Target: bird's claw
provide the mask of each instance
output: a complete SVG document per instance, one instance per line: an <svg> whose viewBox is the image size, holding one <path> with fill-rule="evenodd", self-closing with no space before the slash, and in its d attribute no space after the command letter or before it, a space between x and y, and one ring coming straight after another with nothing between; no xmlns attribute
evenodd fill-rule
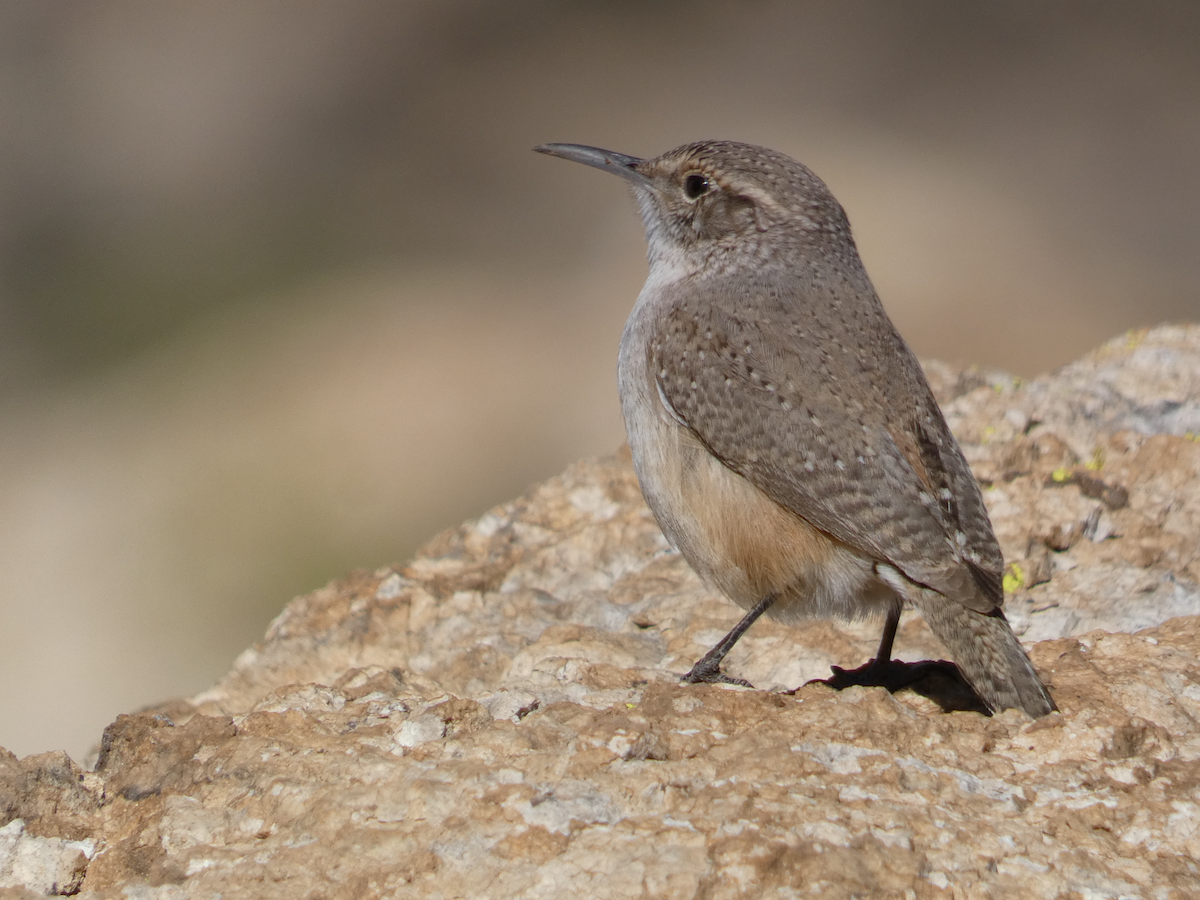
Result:
<svg viewBox="0 0 1200 900"><path fill-rule="evenodd" d="M740 686L753 689L753 684L745 680L727 675L720 670L719 663L715 665L709 664L703 658L685 675L681 679L681 683L696 684L704 683L715 684L727 684Z"/></svg>

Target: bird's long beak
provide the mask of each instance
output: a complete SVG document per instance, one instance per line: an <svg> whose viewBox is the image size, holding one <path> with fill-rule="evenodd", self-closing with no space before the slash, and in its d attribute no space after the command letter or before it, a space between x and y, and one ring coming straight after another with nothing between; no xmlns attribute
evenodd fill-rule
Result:
<svg viewBox="0 0 1200 900"><path fill-rule="evenodd" d="M650 187L650 179L635 167L644 161L638 158L589 146L563 143L549 143L540 145L533 149L537 152L578 162L616 174L640 187Z"/></svg>

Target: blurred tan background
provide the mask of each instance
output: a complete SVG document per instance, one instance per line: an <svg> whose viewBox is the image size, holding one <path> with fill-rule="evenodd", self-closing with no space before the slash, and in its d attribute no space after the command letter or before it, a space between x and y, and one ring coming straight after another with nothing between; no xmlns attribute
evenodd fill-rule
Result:
<svg viewBox="0 0 1200 900"><path fill-rule="evenodd" d="M642 234L632 201L615 179L528 152L539 141L575 141L646 156L703 136L766 143L808 162L846 205L869 271L899 327L921 355L974 361L1030 375L1068 361L1119 330L1200 314L1200 8L1193 3L732 2L279 2L95 3L10 0L0 8L0 744L20 754L58 747L81 756L118 712L207 687L287 601L350 569L403 561L427 536L509 498L578 457L612 450L622 439L613 373L620 328L644 275Z"/></svg>

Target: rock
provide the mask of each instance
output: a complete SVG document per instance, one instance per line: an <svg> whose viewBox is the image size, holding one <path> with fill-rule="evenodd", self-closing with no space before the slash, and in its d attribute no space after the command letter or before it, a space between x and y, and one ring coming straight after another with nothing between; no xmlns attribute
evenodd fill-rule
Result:
<svg viewBox="0 0 1200 900"><path fill-rule="evenodd" d="M96 848L95 840L74 841L51 837L40 837L26 833L23 820L16 818L0 829L0 888L21 889L39 895L68 895L77 893Z"/></svg>
<svg viewBox="0 0 1200 900"><path fill-rule="evenodd" d="M830 897L1192 897L1200 889L1200 445L1193 419L1200 394L1200 327L1173 327L1125 336L1052 375L1031 382L931 365L950 420L980 478L1007 560L1008 610L1062 711L1033 723L1020 714L943 713L949 688L926 687L925 694L856 687L839 692L807 681L873 654L880 623L755 624L725 666L760 689L679 685L678 676L737 620L740 611L702 585L664 540L640 498L627 455L580 463L521 498L435 539L407 566L357 573L293 602L220 683L198 697L118 719L105 732L94 773L82 772L60 753L0 762L0 882L43 894L77 882L12 875L10 842L43 841L37 852L86 870L82 896L103 897ZM896 644L902 660L935 659L945 654L916 614L908 613Z"/></svg>

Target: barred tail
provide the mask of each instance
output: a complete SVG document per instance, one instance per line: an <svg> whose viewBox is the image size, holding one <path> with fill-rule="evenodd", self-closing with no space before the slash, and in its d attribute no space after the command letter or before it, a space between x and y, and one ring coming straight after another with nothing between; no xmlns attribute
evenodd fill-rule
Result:
<svg viewBox="0 0 1200 900"><path fill-rule="evenodd" d="M1058 709L1047 689L1035 671L1029 658L998 607L986 615L971 609L930 589L913 585L908 593L935 634L951 653L962 674L993 712L1009 708L1019 708L1035 719Z"/></svg>

